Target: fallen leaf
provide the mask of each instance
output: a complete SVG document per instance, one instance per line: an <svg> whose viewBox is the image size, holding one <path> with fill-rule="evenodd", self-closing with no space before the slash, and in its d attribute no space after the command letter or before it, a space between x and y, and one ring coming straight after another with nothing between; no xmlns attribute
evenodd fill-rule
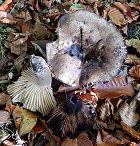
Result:
<svg viewBox="0 0 140 146"><path fill-rule="evenodd" d="M140 117L139 113L136 112L137 104L137 100L132 100L129 105L126 100L121 107L119 107L118 111L121 118L124 123L131 127L136 125L137 123L140 119Z"/></svg>
<svg viewBox="0 0 140 146"><path fill-rule="evenodd" d="M12 114L16 128L19 129L22 122L23 116L22 118L22 113L18 105L17 107L16 105L15 109L14 109Z"/></svg>
<svg viewBox="0 0 140 146"><path fill-rule="evenodd" d="M10 100L10 96L4 93L0 93L0 106L6 105L7 101Z"/></svg>
<svg viewBox="0 0 140 146"><path fill-rule="evenodd" d="M31 35L28 33L10 33L8 36L7 40L5 42L5 46L10 49L11 49L11 52L18 55L22 54L22 53L27 51L27 43L28 37Z"/></svg>
<svg viewBox="0 0 140 146"><path fill-rule="evenodd" d="M0 145L1 145L3 141L7 139L10 135L11 134L6 133L4 130L0 129Z"/></svg>
<svg viewBox="0 0 140 146"><path fill-rule="evenodd" d="M23 67L26 63L25 59L27 55L27 52L24 52L18 56L14 61L14 64L16 68L19 73L22 71Z"/></svg>
<svg viewBox="0 0 140 146"><path fill-rule="evenodd" d="M114 2L113 1L112 6L114 6L119 9L124 13L131 13L131 9L130 8L127 4L119 2Z"/></svg>
<svg viewBox="0 0 140 146"><path fill-rule="evenodd" d="M134 90L131 84L126 81L128 80L124 77L117 77L115 78L111 81L107 83L103 83L105 84L101 83L97 84L94 88L93 86L93 92L95 92L96 93L98 98L114 98L122 96L122 95L127 96L133 96L134 94Z"/></svg>
<svg viewBox="0 0 140 146"><path fill-rule="evenodd" d="M63 140L61 144L61 146L78 146L77 141L77 139L73 139L67 138Z"/></svg>
<svg viewBox="0 0 140 146"><path fill-rule="evenodd" d="M10 9L14 2L14 0L5 0L4 2L0 7L0 11L6 11Z"/></svg>
<svg viewBox="0 0 140 146"><path fill-rule="evenodd" d="M6 18L10 20L13 20L12 14L11 16L8 12L4 11L0 11L0 21L3 21L4 18Z"/></svg>
<svg viewBox="0 0 140 146"><path fill-rule="evenodd" d="M124 16L120 11L119 9L118 11L118 9L114 7L110 7L109 10L108 15L112 22L119 26L122 26L126 24L127 23Z"/></svg>
<svg viewBox="0 0 140 146"><path fill-rule="evenodd" d="M19 135L21 136L26 134L29 133L36 124L37 122L37 118L36 114L25 109L21 109L22 115L22 122L19 129Z"/></svg>
<svg viewBox="0 0 140 146"><path fill-rule="evenodd" d="M126 60L125 58L125 63L129 64L133 64L138 65L140 64L140 58L135 55L129 54L128 53Z"/></svg>
<svg viewBox="0 0 140 146"><path fill-rule="evenodd" d="M99 131L98 129L98 133L97 137L96 142L98 146L116 146L118 144L124 144L130 142L122 137L122 139L120 139L112 135L107 132L103 131L105 130L101 130ZM114 132L113 135L115 132L114 130Z"/></svg>
<svg viewBox="0 0 140 146"><path fill-rule="evenodd" d="M41 133L47 129L45 127L40 121L38 122L37 123L33 128L32 131L36 134Z"/></svg>
<svg viewBox="0 0 140 146"><path fill-rule="evenodd" d="M10 123L10 116L9 112L2 110L0 110L0 118L1 116L0 121L0 125Z"/></svg>
<svg viewBox="0 0 140 146"><path fill-rule="evenodd" d="M34 34L38 40L42 40L46 38L48 33L47 27L42 23L40 21L39 17L37 16L36 20L33 31Z"/></svg>
<svg viewBox="0 0 140 146"><path fill-rule="evenodd" d="M2 146L17 146L17 144L13 142L12 142L9 140L4 140L2 144Z"/></svg>
<svg viewBox="0 0 140 146"><path fill-rule="evenodd" d="M108 119L110 115L111 116L114 112L114 107L112 103L108 100L107 100L99 107L98 112L99 110L99 117L104 121Z"/></svg>
<svg viewBox="0 0 140 146"><path fill-rule="evenodd" d="M81 133L78 137L74 139L66 138L62 141L61 146L93 146L92 142L91 141L90 139L89 141L88 135L85 133Z"/></svg>
<svg viewBox="0 0 140 146"><path fill-rule="evenodd" d="M126 45L128 46L132 46L138 50L136 51L140 53L140 40L138 39L129 39L131 40L126 40Z"/></svg>
<svg viewBox="0 0 140 146"><path fill-rule="evenodd" d="M140 66L138 65L134 66L129 70L129 76L135 79L140 79Z"/></svg>
<svg viewBox="0 0 140 146"><path fill-rule="evenodd" d="M90 141L87 134L85 133L81 133L77 138L77 142L78 146L93 146L91 139Z"/></svg>
<svg viewBox="0 0 140 146"><path fill-rule="evenodd" d="M122 126L124 130L128 131L131 135L138 138L139 140L140 138L140 133L136 131L131 127L126 124L122 121L121 122L121 126Z"/></svg>

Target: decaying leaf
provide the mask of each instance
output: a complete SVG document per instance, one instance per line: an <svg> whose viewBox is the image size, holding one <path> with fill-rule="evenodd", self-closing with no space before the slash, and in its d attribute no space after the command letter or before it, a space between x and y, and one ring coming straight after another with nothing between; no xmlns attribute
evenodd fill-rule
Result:
<svg viewBox="0 0 140 146"><path fill-rule="evenodd" d="M22 54L23 52L27 52L27 43L28 37L31 35L28 33L24 33L26 34L20 33L10 33L8 36L8 37L5 43L5 46L10 49L12 53L14 53L18 55Z"/></svg>
<svg viewBox="0 0 140 146"><path fill-rule="evenodd" d="M138 64L139 66L140 62L140 58L135 55L129 54L128 54L126 59L125 62L125 63L129 64L133 64L137 65Z"/></svg>
<svg viewBox="0 0 140 146"><path fill-rule="evenodd" d="M77 138L73 139L67 138L62 141L61 146L93 146L92 142L90 141L87 134L85 133L81 133Z"/></svg>
<svg viewBox="0 0 140 146"><path fill-rule="evenodd" d="M16 128L19 129L22 122L22 114L21 110L19 106L16 106L12 113L12 114Z"/></svg>
<svg viewBox="0 0 140 146"><path fill-rule="evenodd" d="M0 7L0 11L5 11L9 10L14 2L14 0L5 0L4 2Z"/></svg>
<svg viewBox="0 0 140 146"><path fill-rule="evenodd" d="M9 94L14 98L12 100L15 104L15 102L19 102L23 103L23 107L28 109L32 111L38 111L44 115L46 115L56 106L56 102L54 97L53 94L51 86L52 81L51 72L48 65L42 57L33 55L30 58L30 60L31 68L26 69L28 70L23 71L21 76L14 84L8 85L7 90Z"/></svg>
<svg viewBox="0 0 140 146"><path fill-rule="evenodd" d="M29 133L36 124L37 122L37 116L35 115L36 114L25 109L21 109L22 115L22 122L20 126L19 131L20 136L25 135L23 134Z"/></svg>
<svg viewBox="0 0 140 146"><path fill-rule="evenodd" d="M8 24L12 24L16 21L13 20L13 16L7 12L3 11L0 11L0 22Z"/></svg>
<svg viewBox="0 0 140 146"><path fill-rule="evenodd" d="M2 124L6 124L10 123L10 113L6 111L2 110L0 110L0 118L1 116L0 121L0 126Z"/></svg>
<svg viewBox="0 0 140 146"><path fill-rule="evenodd" d="M115 98L123 95L126 96L133 96L134 94L134 90L131 84L129 82L128 84L127 78L123 77L117 77L115 78L111 81L107 83L103 83L105 84L101 83L96 85L93 89L93 90L97 95L100 98Z"/></svg>
<svg viewBox="0 0 140 146"><path fill-rule="evenodd" d="M130 141L127 140L123 137L120 138L122 139L118 138L117 139L117 135L115 136L114 136L103 130L99 130L101 131L98 130L98 133L97 137L96 142L98 146L116 146L118 144L124 144ZM115 134L115 130L114 133L112 134Z"/></svg>
<svg viewBox="0 0 140 146"><path fill-rule="evenodd" d="M120 11L119 9L118 11L118 9L114 7L110 7L110 9L108 13L108 15L112 22L119 26L122 26L126 24L127 23L124 16Z"/></svg>
<svg viewBox="0 0 140 146"><path fill-rule="evenodd" d="M136 100L132 100L128 105L127 101L124 102L122 106L118 109L119 114L121 118L124 123L131 127L136 125L139 120L140 120L140 116L139 113L136 112L137 106L137 100L135 99Z"/></svg>
<svg viewBox="0 0 140 146"><path fill-rule="evenodd" d="M0 106L6 105L7 101L10 100L10 96L4 93L0 93Z"/></svg>
<svg viewBox="0 0 140 146"><path fill-rule="evenodd" d="M108 120L106 119L114 113L114 107L112 103L108 100L105 101L107 102L105 102L100 106L98 110L99 112L99 116L103 121Z"/></svg>
<svg viewBox="0 0 140 146"><path fill-rule="evenodd" d="M19 132L20 136L24 135L25 134L29 133L36 124L37 122L37 118L36 114L25 109L24 109L17 107L13 112L12 116L13 115L14 122Z"/></svg>
<svg viewBox="0 0 140 146"><path fill-rule="evenodd" d="M140 79L140 66L138 65L134 66L129 70L129 76L130 76L135 79Z"/></svg>
<svg viewBox="0 0 140 146"><path fill-rule="evenodd" d="M128 46L132 46L138 50L136 51L140 53L140 40L138 39L129 39L131 40L126 40L126 45Z"/></svg>
<svg viewBox="0 0 140 146"><path fill-rule="evenodd" d="M39 18L37 15L36 20L34 27L33 32L37 39L42 40L46 38L48 34L47 27L42 23L41 23Z"/></svg>
<svg viewBox="0 0 140 146"><path fill-rule="evenodd" d="M122 121L121 122L121 126L122 126L124 130L128 131L131 135L138 138L139 140L140 138L140 133L136 131L131 127L126 124Z"/></svg>
<svg viewBox="0 0 140 146"><path fill-rule="evenodd" d="M0 145L1 145L3 141L7 139L10 135L11 134L6 133L4 130L0 129Z"/></svg>

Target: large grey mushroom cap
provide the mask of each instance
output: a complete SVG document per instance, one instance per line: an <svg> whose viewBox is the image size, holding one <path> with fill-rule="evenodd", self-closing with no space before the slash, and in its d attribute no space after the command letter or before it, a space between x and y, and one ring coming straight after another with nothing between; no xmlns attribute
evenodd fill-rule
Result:
<svg viewBox="0 0 140 146"><path fill-rule="evenodd" d="M51 72L47 64L43 58L41 57L32 55L30 60L31 66L33 68L29 68L21 73L21 75L17 81L13 84L9 85L7 88L7 92L13 97L12 101L15 103L16 102L21 102L23 103L23 107L29 110L34 111L38 111L44 115L46 115L56 106L56 102L54 97L53 94L51 86L52 81Z"/></svg>
<svg viewBox="0 0 140 146"><path fill-rule="evenodd" d="M127 53L123 40L123 38L114 25L110 23L103 18L91 12L83 10L80 10L75 12L66 14L60 18L57 29L58 36L58 40L52 43L48 43L46 46L46 57L48 62L51 67L54 74L56 78L69 85L74 86L83 85L89 82L99 82L108 81L118 74L118 73ZM81 50L76 55L73 45L81 47ZM73 75L68 76L69 72ZM73 77L75 75L78 77Z"/></svg>

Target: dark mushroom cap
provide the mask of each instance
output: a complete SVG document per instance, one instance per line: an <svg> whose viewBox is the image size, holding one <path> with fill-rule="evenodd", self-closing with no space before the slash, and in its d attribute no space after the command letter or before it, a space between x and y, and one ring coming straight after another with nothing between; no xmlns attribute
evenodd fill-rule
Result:
<svg viewBox="0 0 140 146"><path fill-rule="evenodd" d="M66 138L64 137L76 138L81 132L86 130L90 127L92 127L92 123L95 121L93 121L96 115L95 108L92 104L82 102L77 95L71 94L73 95L69 95L67 99L61 104L56 107L49 116L47 120L47 125L53 132L53 134L57 136L61 139Z"/></svg>
<svg viewBox="0 0 140 146"><path fill-rule="evenodd" d="M51 44L51 43L47 44L46 48L47 58L48 63L52 66L52 71L56 78L69 85L74 86L87 84L89 82L99 82L108 81L118 74L118 73L127 53L121 34L117 30L115 26L107 21L103 18L91 12L83 10L80 10L75 12L66 14L60 18L57 29L58 35L58 40ZM49 56L51 52L51 58Z"/></svg>

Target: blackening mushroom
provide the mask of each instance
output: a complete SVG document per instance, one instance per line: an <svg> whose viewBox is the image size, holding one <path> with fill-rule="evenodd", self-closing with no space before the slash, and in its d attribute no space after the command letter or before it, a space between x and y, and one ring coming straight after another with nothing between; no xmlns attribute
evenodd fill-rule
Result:
<svg viewBox="0 0 140 146"><path fill-rule="evenodd" d="M57 29L58 35L58 40L52 43L48 43L46 46L46 57L48 64L52 67L52 71L56 78L69 85L74 86L83 85L89 82L99 82L110 81L113 77L117 75L124 60L126 56L127 52L121 34L117 30L115 26L107 21L103 18L91 12L84 10L80 10L75 12L66 14L60 18Z"/></svg>
<svg viewBox="0 0 140 146"><path fill-rule="evenodd" d="M61 139L62 139L65 137L75 138L83 131L88 129L91 125L96 115L95 108L92 104L82 102L77 95L72 94L67 97L67 98L64 102L56 107L49 116L47 120L48 129L49 127L53 132L53 134L57 136Z"/></svg>
<svg viewBox="0 0 140 146"><path fill-rule="evenodd" d="M53 94L51 86L52 81L51 72L48 66L48 65L43 58L38 56L32 55L30 60L31 68L30 68L27 70L23 71L21 76L15 83L8 86L7 88L7 92L13 97L12 101L15 103L16 102L21 102L23 103L23 107L28 109L32 111L38 111L44 115L46 115L56 106L56 102L54 97Z"/></svg>

